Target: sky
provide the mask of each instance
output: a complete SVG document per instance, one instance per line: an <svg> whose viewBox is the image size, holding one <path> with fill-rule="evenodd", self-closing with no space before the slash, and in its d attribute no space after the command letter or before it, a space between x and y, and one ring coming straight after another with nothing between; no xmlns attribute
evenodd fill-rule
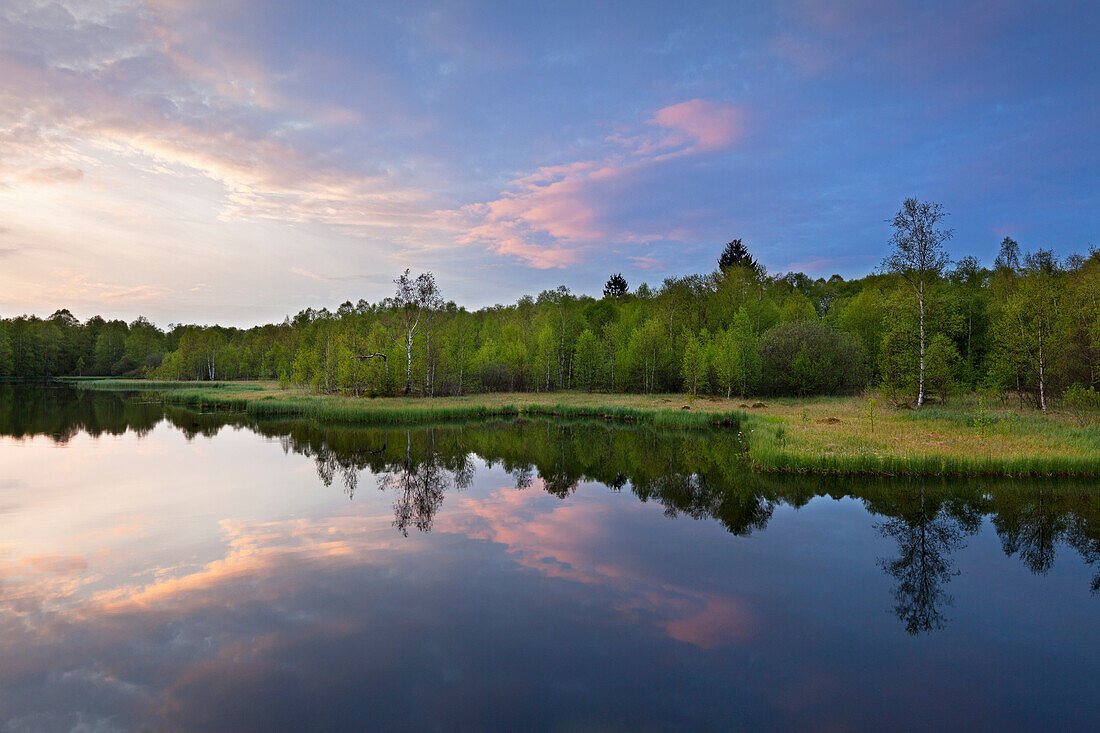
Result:
<svg viewBox="0 0 1100 733"><path fill-rule="evenodd" d="M889 245L889 218L909 195L943 203L955 232L949 251L991 262L1004 235L1063 256L1100 244L1100 4L1085 2L896 2L889 0L751 2L323 2L184 0L55 2L0 0L0 317L69 308L74 314L244 326L280 320L303 309L386 297L403 269L434 271L444 296L472 309L564 284L576 292L598 293L610 273L622 272L631 285L712 270L725 241L740 237L769 271L859 277L879 268Z"/></svg>

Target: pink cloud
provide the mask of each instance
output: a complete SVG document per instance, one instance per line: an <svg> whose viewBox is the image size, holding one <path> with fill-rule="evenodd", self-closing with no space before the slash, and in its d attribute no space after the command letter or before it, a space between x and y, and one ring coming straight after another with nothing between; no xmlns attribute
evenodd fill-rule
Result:
<svg viewBox="0 0 1100 733"><path fill-rule="evenodd" d="M575 496L566 504L553 504L546 510L539 505L547 499L541 491L518 491L503 488L487 498L477 500L461 497L436 526L440 531L453 532L503 545L516 562L547 577L612 588L620 594L614 610L632 620L651 617L669 638L705 648L715 648L749 636L757 627L751 609L739 598L716 592L708 592L685 586L652 570L645 564L615 562L603 549L610 507L589 503ZM633 511L644 512L644 508L636 506Z"/></svg>
<svg viewBox="0 0 1100 733"><path fill-rule="evenodd" d="M655 114L650 123L679 133L690 141L689 149L693 152L708 152L722 150L730 147L739 139L743 131L743 115L739 108L731 104L702 99L695 99L662 108Z"/></svg>
<svg viewBox="0 0 1100 733"><path fill-rule="evenodd" d="M79 168L60 166L33 169L25 175L24 180L34 183L48 184L63 183L80 183L83 179L83 171Z"/></svg>
<svg viewBox="0 0 1100 733"><path fill-rule="evenodd" d="M645 256L631 256L626 258L633 262L638 267L642 269L658 269L662 268L666 265L663 261L653 257Z"/></svg>
<svg viewBox="0 0 1100 733"><path fill-rule="evenodd" d="M628 193L630 184L642 174L675 158L717 153L734 145L744 133L743 112L732 104L701 99L696 99L659 109L646 123L660 130L643 129L635 134L619 132L605 139L617 148L602 159L583 160L538 168L534 173L515 179L497 200L463 206L459 217L465 221L465 231L457 238L460 244L484 244L497 253L513 256L536 268L564 267L582 260L586 251L603 243L646 243L659 240L684 240L692 235L688 227L649 224L639 228L614 222L612 211ZM635 258L641 266L656 267L659 263L654 258Z"/></svg>
<svg viewBox="0 0 1100 733"><path fill-rule="evenodd" d="M392 173L353 170L324 162L292 131L357 121L356 113L322 104L309 107L278 92L278 76L215 33L195 33L209 25L190 15L198 10L189 3L160 2L141 10L122 5L104 10L103 22L85 24L67 14L12 13L0 20L0 33L24 40L26 48L0 51L0 76L12 82L0 98L0 187L89 182L92 188L104 185L100 174L119 162L176 178L200 176L219 183L225 191L219 214L222 220L270 220L327 225L355 236L384 235L389 241L420 238L437 241L454 232L447 219L431 209L426 191L400 184ZM109 197L111 190L95 189L100 196Z"/></svg>
<svg viewBox="0 0 1100 733"><path fill-rule="evenodd" d="M116 284L93 280L82 274L63 269L52 271L51 285L45 291L60 302L87 301L102 303L115 303L154 300L167 295L170 291L166 288L144 285L127 287Z"/></svg>

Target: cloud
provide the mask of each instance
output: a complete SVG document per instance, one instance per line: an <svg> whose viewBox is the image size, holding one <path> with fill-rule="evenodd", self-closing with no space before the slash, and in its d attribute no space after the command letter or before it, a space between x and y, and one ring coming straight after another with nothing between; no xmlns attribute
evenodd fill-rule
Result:
<svg viewBox="0 0 1100 733"><path fill-rule="evenodd" d="M393 171L332 164L312 147L308 133L322 127L346 125L359 121L357 113L323 104L308 106L279 92L277 75L252 60L199 14L212 6L158 1L142 8L125 4L73 10L64 7L12 9L0 15L0 37L17 40L0 51L0 72L7 84L0 96L0 187L100 181L99 171L121 159L129 166L152 160L155 172L177 178L200 176L223 186L220 219L324 224L354 236L382 235L399 240L438 235L447 225L423 191L401 183Z"/></svg>
<svg viewBox="0 0 1100 733"><path fill-rule="evenodd" d="M25 175L24 180L28 182L45 184L66 183L80 183L83 179L83 171L79 168L63 166L53 166L55 167L33 169L29 173Z"/></svg>
<svg viewBox="0 0 1100 733"><path fill-rule="evenodd" d="M641 269L660 269L665 267L665 263L658 258L646 256L630 256L627 259L633 262L635 266Z"/></svg>
<svg viewBox="0 0 1100 733"><path fill-rule="evenodd" d="M1009 34L1012 28L1023 22L1030 4L1008 1L997 3L995 13L987 3L953 3L933 12L894 0L856 0L840 3L829 0L796 0L779 5L784 29L771 38L767 44L771 52L807 76L816 76L853 67L869 73L887 71L891 80L896 80L899 72L908 78L926 78L946 72L950 75L945 81L952 84L969 83L968 72L989 62L999 36ZM1047 17L1055 17L1056 9L1043 9ZM983 93L978 89L967 90L970 94Z"/></svg>
<svg viewBox="0 0 1100 733"><path fill-rule="evenodd" d="M675 142L686 140L688 146L686 150L692 152L706 152L722 150L728 148L741 136L743 129L743 116L741 110L732 104L715 102L711 100L695 99L660 109L649 122L653 124L670 130L679 134L671 140Z"/></svg>
<svg viewBox="0 0 1100 733"><path fill-rule="evenodd" d="M50 555L46 556L33 556L23 558L21 563L40 573L63 576L80 576L88 569L87 559L81 555L62 556L58 555Z"/></svg>
<svg viewBox="0 0 1100 733"><path fill-rule="evenodd" d="M45 288L56 302L90 301L108 304L156 300L170 293L170 289L148 285L128 286L93 280L82 274L63 269L52 271L52 288Z"/></svg>
<svg viewBox="0 0 1100 733"><path fill-rule="evenodd" d="M633 620L642 618L651 619L671 638L708 649L718 647L750 635L759 627L749 606L739 598L718 592L704 591L661 575L660 571L641 563L625 562L608 553L604 544L611 525L610 507L584 501L576 496L567 504L558 504L540 491L497 490L492 496L475 500L461 496L436 526L439 531L452 532L501 544L518 564L551 578L610 588L618 593L615 611ZM643 516L644 508L632 507L635 517Z"/></svg>
<svg viewBox="0 0 1100 733"><path fill-rule="evenodd" d="M617 148L604 158L540 167L532 174L514 180L498 199L463 207L460 213L469 224L458 240L462 244L484 243L497 253L514 256L537 268L565 267L583 259L586 250L599 243L646 243L661 240L683 241L692 234L678 223L648 222L641 224L616 221L612 210L624 202L632 203L630 189L638 178L675 159L721 153L735 145L744 135L744 112L733 104L701 99L694 99L659 109L647 122L648 127L630 134L616 133L606 139ZM655 259L641 257L638 261L656 263Z"/></svg>
<svg viewBox="0 0 1100 733"><path fill-rule="evenodd" d="M10 82L0 94L0 188L66 184L82 188L81 206L122 230L145 226L169 214L170 202L135 190L137 203L120 201L124 176L167 177L189 193L206 181L216 185L215 214L220 222L272 222L284 225L323 226L350 238L385 242L388 257L406 259L413 253L476 249L519 261L536 268L564 268L585 260L593 249L606 244L686 240L693 235L692 227L623 210L637 205L642 179L673 161L720 154L743 136L743 111L735 105L710 99L691 99L659 109L632 127L609 136L591 158L541 167L512 181L496 199L466 204L439 201L440 192L418 183L432 166L410 173L402 165L334 157L325 141L347 126L361 123L356 112L325 104L310 105L283 92L280 75L257 60L247 44L220 29L217 4L160 1L141 6L128 5L23 7L0 13L0 36L10 40L0 52L0 75ZM100 287L96 299L112 302L153 298L152 290Z"/></svg>

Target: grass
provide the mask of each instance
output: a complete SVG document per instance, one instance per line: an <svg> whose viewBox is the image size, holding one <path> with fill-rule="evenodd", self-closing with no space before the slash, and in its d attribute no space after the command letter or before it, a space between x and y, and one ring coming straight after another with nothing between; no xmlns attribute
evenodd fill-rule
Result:
<svg viewBox="0 0 1100 733"><path fill-rule="evenodd" d="M691 399L683 395L600 394L577 392L486 394L428 399L393 397L355 399L336 395L320 395L263 382L180 383L137 380L87 380L75 385L85 389L154 390L166 401L201 409L237 409L259 418L294 417L337 423L401 424L536 415L570 418L595 418L679 428L739 428L745 435L749 462L756 470L786 473L850 474L937 476L1100 476L1100 428L1076 425L1068 414L1001 405L980 406L976 399L967 397L917 410L896 410L879 398L872 425L866 397L768 398L764 407L752 408L755 400L703 398Z"/></svg>
<svg viewBox="0 0 1100 733"><path fill-rule="evenodd" d="M356 423L386 425L534 415L568 418L596 418L680 428L732 427L747 417L732 410L682 410L685 400L678 396L609 395L576 392L534 393L497 393L425 399L420 398L388 397L356 399L339 395L324 395L294 388L282 390L273 382L209 382L196 387L194 383L117 379L75 382L78 388L120 391L148 391L158 393L164 401L202 409L240 409L259 418L276 417L298 417L333 423Z"/></svg>

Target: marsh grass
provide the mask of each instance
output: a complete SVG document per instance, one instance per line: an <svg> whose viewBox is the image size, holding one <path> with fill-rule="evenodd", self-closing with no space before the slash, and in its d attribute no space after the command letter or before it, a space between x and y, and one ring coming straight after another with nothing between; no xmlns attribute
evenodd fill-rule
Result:
<svg viewBox="0 0 1100 733"><path fill-rule="evenodd" d="M734 429L742 433L749 463L755 470L781 473L864 474L899 476L1100 476L1100 428L1079 425L1067 414L1011 409L1003 405L993 409L970 398L905 412L882 407L868 411L868 397L829 397L768 400L763 408L748 408L755 400L699 398L691 400L682 395L639 395L574 392L489 394L425 399L396 397L362 398L316 394L262 382L183 383L134 380L84 380L75 385L81 388L153 391L164 401L200 410L241 410L257 418L305 418L329 423L395 425L538 416L572 419L596 419L683 429Z"/></svg>

